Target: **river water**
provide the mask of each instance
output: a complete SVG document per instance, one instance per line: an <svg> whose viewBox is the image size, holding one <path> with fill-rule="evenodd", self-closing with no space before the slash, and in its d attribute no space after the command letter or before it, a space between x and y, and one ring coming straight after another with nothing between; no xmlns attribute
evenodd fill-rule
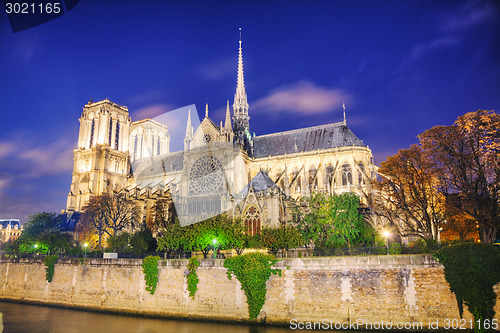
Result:
<svg viewBox="0 0 500 333"><path fill-rule="evenodd" d="M240 325L193 321L160 319L99 313L34 305L5 302L0 302L0 311L3 315L4 333L94 333L125 333L130 332L157 333L192 333L278 333L293 332L297 331L289 328L251 325Z"/></svg>

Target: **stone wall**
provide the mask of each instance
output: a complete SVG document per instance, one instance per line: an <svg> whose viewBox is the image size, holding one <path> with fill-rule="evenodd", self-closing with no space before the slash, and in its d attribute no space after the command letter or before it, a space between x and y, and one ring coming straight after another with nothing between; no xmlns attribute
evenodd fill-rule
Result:
<svg viewBox="0 0 500 333"><path fill-rule="evenodd" d="M460 320L455 296L451 293L444 277L443 268L429 256L421 255L405 256L384 256L305 258L284 259L276 266L282 269L282 276L272 275L267 284L267 299L260 316L259 321L275 324L300 326L314 321L323 325L360 324L349 328L360 328L363 323L392 325L414 323L422 323L422 329L428 329L429 323L445 327L447 318ZM77 260L60 260L56 265L53 280L50 284L45 280L45 267L41 261L26 260L0 261L0 299L87 309L179 318L202 319L237 322L246 322L248 317L246 298L237 279L228 280L222 260L202 260L198 270L199 282L195 300L190 299L187 290L187 260L159 260L160 271L159 282L155 295L150 295L145 289L145 283L142 271L142 260L128 259L87 259L82 266ZM496 317L500 322L500 288L497 284ZM470 325L471 314L465 309L464 317L466 325Z"/></svg>

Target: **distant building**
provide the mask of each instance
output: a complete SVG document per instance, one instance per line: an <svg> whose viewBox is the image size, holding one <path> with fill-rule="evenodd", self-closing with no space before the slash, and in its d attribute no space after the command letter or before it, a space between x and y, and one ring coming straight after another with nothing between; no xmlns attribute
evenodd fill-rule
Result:
<svg viewBox="0 0 500 333"><path fill-rule="evenodd" d="M5 242L13 240L19 238L23 229L18 219L0 219L0 242Z"/></svg>
<svg viewBox="0 0 500 333"><path fill-rule="evenodd" d="M127 108L107 100L85 104L81 115L78 147L74 151L74 170L66 210L68 219L75 212L80 212L91 196L124 190L141 203L146 214L156 198L168 196L174 200L178 217L197 221L224 212L243 220L249 234L260 233L261 227L278 227L291 219L290 204L315 192L334 194L353 192L360 196L363 207L369 205L371 192L371 182L376 172L371 151L368 146L351 131L346 122L344 105L344 120L339 122L257 136L250 131L249 108L244 82L242 48L240 39L237 73L237 83L232 111L227 101L225 119L218 124L209 117L208 104L205 111L205 117L198 128L193 128L190 113L187 120L183 151L171 152L168 126L179 126L179 124L161 124L151 118L132 122Z"/></svg>

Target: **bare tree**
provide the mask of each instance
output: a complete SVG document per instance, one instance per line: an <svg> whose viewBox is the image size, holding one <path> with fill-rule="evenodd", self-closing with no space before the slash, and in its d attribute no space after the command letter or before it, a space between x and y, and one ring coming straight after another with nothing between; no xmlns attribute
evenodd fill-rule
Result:
<svg viewBox="0 0 500 333"><path fill-rule="evenodd" d="M92 197L83 208L83 213L80 228L82 230L89 229L93 229L98 236L98 248L102 250L102 235L115 236L117 232L129 226L133 226L139 213L139 209L133 200L129 198L126 193L121 192L116 194L104 194Z"/></svg>

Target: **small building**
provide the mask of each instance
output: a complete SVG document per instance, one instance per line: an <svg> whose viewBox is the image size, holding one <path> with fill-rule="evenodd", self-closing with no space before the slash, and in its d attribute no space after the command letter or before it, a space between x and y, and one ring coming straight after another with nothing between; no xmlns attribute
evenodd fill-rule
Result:
<svg viewBox="0 0 500 333"><path fill-rule="evenodd" d="M14 240L20 237L21 233L23 229L18 219L0 219L0 242L5 242Z"/></svg>

